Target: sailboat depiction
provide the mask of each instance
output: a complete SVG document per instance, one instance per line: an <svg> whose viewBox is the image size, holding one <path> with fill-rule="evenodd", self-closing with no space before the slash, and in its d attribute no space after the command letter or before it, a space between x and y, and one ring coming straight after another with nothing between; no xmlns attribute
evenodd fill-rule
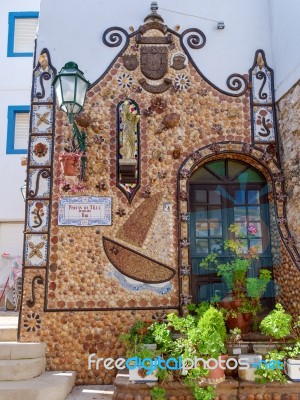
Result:
<svg viewBox="0 0 300 400"><path fill-rule="evenodd" d="M120 272L126 276L137 281L154 284L166 282L170 280L174 277L175 273L174 269L150 257L145 255L141 252L127 246L127 244L140 248L142 248L152 224L156 212L162 200L162 194L159 193L141 203L125 223L118 231L115 238L127 243L124 244L110 238L103 236L103 244L106 255L114 267Z"/></svg>

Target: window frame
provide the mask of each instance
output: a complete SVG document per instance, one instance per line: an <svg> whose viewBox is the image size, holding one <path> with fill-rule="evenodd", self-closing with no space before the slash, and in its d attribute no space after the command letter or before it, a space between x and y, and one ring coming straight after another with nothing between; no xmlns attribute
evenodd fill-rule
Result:
<svg viewBox="0 0 300 400"><path fill-rule="evenodd" d="M7 123L7 139L6 154L27 154L28 150L28 146L26 149L16 149L14 148L15 142L15 138L16 118L16 114L21 113L30 113L30 106L24 105L19 105L17 106L8 106ZM29 137L29 131L28 133L28 139Z"/></svg>
<svg viewBox="0 0 300 400"><path fill-rule="evenodd" d="M15 27L16 19L25 19L34 18L38 19L39 15L39 12L33 11L29 11L27 12L9 12L8 15L8 38L7 53L7 57L31 57L33 56L33 52L15 52L14 49Z"/></svg>
<svg viewBox="0 0 300 400"><path fill-rule="evenodd" d="M228 239L228 228L234 221L234 203L232 202L234 190L240 186L240 182L236 180L238 173L232 180L222 179L213 173L219 180L214 182L197 180L189 183L189 210L190 214L189 229L189 240L191 244L189 251L189 257L191 265L191 276L190 287L192 298L194 303L201 303L202 300L198 297L200 287L205 285L222 286L222 277L218 277L216 273L207 271L206 275L201 273L195 265L198 264L198 260L205 258L210 252L210 233L208 236L208 253L197 253L196 246L196 220L191 213L197 213L196 190L214 190L221 186L231 197L231 199L222 196L220 204L221 216L223 222L222 239ZM254 268L253 272L249 271L250 275L254 272L261 268L267 268L273 271L270 236L270 234L267 228L270 224L270 214L268 196L267 192L260 197L260 206L264 206L261 210L261 219L264 223L262 226L263 232L263 236L266 240L263 243L263 251L259 257L259 262ZM267 186L266 180L259 182L246 182L245 191L254 190L260 190ZM212 203L210 206L208 196L204 205L208 209L214 206ZM245 165L245 170L252 166L242 161L238 160L239 163ZM226 163L232 159L225 159L226 177L228 172ZM222 253L218 257L226 259L226 253ZM199 168L209 166L209 162ZM265 301L268 306L270 301ZM247 207L251 204L247 202ZM207 216L209 222L209 214Z"/></svg>

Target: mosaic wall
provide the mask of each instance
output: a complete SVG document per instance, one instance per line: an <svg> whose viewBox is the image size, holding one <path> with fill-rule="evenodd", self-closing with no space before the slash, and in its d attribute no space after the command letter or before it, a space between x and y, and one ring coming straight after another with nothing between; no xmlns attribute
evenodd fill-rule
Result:
<svg viewBox="0 0 300 400"><path fill-rule="evenodd" d="M286 278L292 269L295 277L300 276L292 260L297 261L297 253L288 230L285 213L286 199L276 145L276 125L272 87L273 81L272 70L267 66L262 49L255 54L253 68L249 71L252 85L247 82L248 75L233 74L227 79L228 92L220 90L204 78L196 68L187 50L187 46L200 51L206 42L204 34L196 29L192 35L189 29L180 35L168 29L161 21L155 18L130 35L120 28L109 29L104 34L104 43L112 47L121 45L123 34L125 46L104 76L92 85L87 94L84 110L77 118L77 124L87 132L87 153L86 180L82 181L75 175L63 174L64 163L61 156L72 140L71 127L64 113L58 110L53 116L53 94L49 81L54 78L48 52L43 51L33 75L33 100L28 182L24 263L25 267L23 296L19 335L21 341L45 341L48 347L47 354L48 368L56 370L69 369L77 371L77 383L111 383L116 371L88 371L87 358L89 353L98 352L98 356L121 356L125 351L117 337L137 318L158 318L166 312L177 310L190 302L189 243L187 231L187 194L189 177L194 170L208 160L227 157L239 159L257 167L265 176L270 188L270 202L273 206L273 237L282 242L282 254L277 255L276 272L283 293L281 299L290 311L296 312L298 306L291 305L285 293ZM88 217L82 219L82 226L63 226L60 221L62 199L83 197L83 204L88 204L90 198L111 197L111 223L99 226L88 226ZM135 105L135 110L118 117L120 104ZM269 88L264 103L264 87ZM293 295L297 286L289 285ZM125 175L126 185L119 184ZM128 151L123 151L127 139ZM52 136L55 120L55 137ZM281 224L278 232L277 221ZM268 114L263 113L268 106ZM49 156L53 148L53 158ZM87 215L82 207L82 215Z"/></svg>
<svg viewBox="0 0 300 400"><path fill-rule="evenodd" d="M293 217L300 214L300 188L299 184L300 168L300 143L299 139L300 135L300 83L298 82L278 103L278 122L280 135L281 149L283 167L286 183L286 192L288 197L287 210L287 214L289 225L298 247L300 247L300 226L297 218Z"/></svg>

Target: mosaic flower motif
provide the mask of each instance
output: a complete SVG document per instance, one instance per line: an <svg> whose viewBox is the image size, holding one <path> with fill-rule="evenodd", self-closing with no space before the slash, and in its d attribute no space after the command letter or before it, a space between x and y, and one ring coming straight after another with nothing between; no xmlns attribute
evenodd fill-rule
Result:
<svg viewBox="0 0 300 400"><path fill-rule="evenodd" d="M165 323L169 320L167 320L167 315L165 311L158 311L157 313L152 315L152 320L156 322L163 323Z"/></svg>
<svg viewBox="0 0 300 400"><path fill-rule="evenodd" d="M28 256L28 258L33 258L31 257L37 256L37 257L42 259L43 257L43 255L41 251L39 250L42 249L44 247L45 243L43 242L36 244L38 245L33 244L35 243L29 242L29 246L31 250L31 251Z"/></svg>
<svg viewBox="0 0 300 400"><path fill-rule="evenodd" d="M150 186L146 186L144 191L142 193L142 197L145 198L149 198L151 195L151 191Z"/></svg>
<svg viewBox="0 0 300 400"><path fill-rule="evenodd" d="M249 154L251 154L253 150L253 147L248 143L243 143L242 150L242 152Z"/></svg>
<svg viewBox="0 0 300 400"><path fill-rule="evenodd" d="M190 171L186 169L182 169L180 172L180 178L183 179L188 179L190 176Z"/></svg>
<svg viewBox="0 0 300 400"><path fill-rule="evenodd" d="M287 196L286 194L277 192L276 195L276 200L282 202L284 202L286 200Z"/></svg>
<svg viewBox="0 0 300 400"><path fill-rule="evenodd" d="M269 163L272 159L273 158L272 155L266 152L265 154L264 152L262 159L265 163Z"/></svg>
<svg viewBox="0 0 300 400"><path fill-rule="evenodd" d="M124 73L118 77L118 84L121 88L126 89L126 88L130 88L133 82L133 78L128 74Z"/></svg>
<svg viewBox="0 0 300 400"><path fill-rule="evenodd" d="M286 224L287 223L287 219L283 217L279 217L278 219L278 223L279 225Z"/></svg>
<svg viewBox="0 0 300 400"><path fill-rule="evenodd" d="M180 276L190 276L191 268L191 266L189 265L181 265L180 268Z"/></svg>
<svg viewBox="0 0 300 400"><path fill-rule="evenodd" d="M275 182L276 182L280 183L284 181L284 175L280 173L276 173L273 175L274 181Z"/></svg>
<svg viewBox="0 0 300 400"><path fill-rule="evenodd" d="M191 85L191 83L187 75L183 74L178 74L175 78L175 87L179 89L180 90L187 90Z"/></svg>
<svg viewBox="0 0 300 400"><path fill-rule="evenodd" d="M104 139L102 135L95 135L94 138L94 142L97 144L101 145L104 141Z"/></svg>
<svg viewBox="0 0 300 400"><path fill-rule="evenodd" d="M106 188L106 184L105 182L101 182L101 181L95 186L99 191L103 191L106 190L107 186Z"/></svg>
<svg viewBox="0 0 300 400"><path fill-rule="evenodd" d="M35 313L29 314L27 314L27 318L24 321L24 328L25 328L27 332L36 332L36 330L40 329L41 319L40 320L40 315Z"/></svg>
<svg viewBox="0 0 300 400"><path fill-rule="evenodd" d="M180 215L180 220L183 222L187 222L189 219L189 213L185 213L181 212Z"/></svg>
<svg viewBox="0 0 300 400"><path fill-rule="evenodd" d="M33 148L33 152L36 156L40 158L43 157L47 154L48 150L48 146L45 144L40 142L36 144L35 145Z"/></svg>
<svg viewBox="0 0 300 400"><path fill-rule="evenodd" d="M220 151L220 145L216 143L213 143L209 148L212 152L217 153L221 152Z"/></svg>
<svg viewBox="0 0 300 400"><path fill-rule="evenodd" d="M284 237L284 239L287 245L290 246L294 246L296 243L296 241L294 237L292 236L286 236L288 237Z"/></svg>
<svg viewBox="0 0 300 400"><path fill-rule="evenodd" d="M119 251L118 248L117 248L113 246L114 247L111 247L109 251L113 254L116 255L120 252Z"/></svg>
<svg viewBox="0 0 300 400"><path fill-rule="evenodd" d="M201 156L201 154L198 150L196 151L192 154L192 158L195 162L196 161L200 160Z"/></svg>
<svg viewBox="0 0 300 400"><path fill-rule="evenodd" d="M180 239L180 248L188 248L190 245L190 243L187 238L182 238L184 239Z"/></svg>
<svg viewBox="0 0 300 400"><path fill-rule="evenodd" d="M126 214L125 209L120 207L119 207L116 213L118 215L121 217L125 216Z"/></svg>
<svg viewBox="0 0 300 400"><path fill-rule="evenodd" d="M191 304L192 296L187 295L183 295L182 293L181 298L181 306L185 306L186 305Z"/></svg>

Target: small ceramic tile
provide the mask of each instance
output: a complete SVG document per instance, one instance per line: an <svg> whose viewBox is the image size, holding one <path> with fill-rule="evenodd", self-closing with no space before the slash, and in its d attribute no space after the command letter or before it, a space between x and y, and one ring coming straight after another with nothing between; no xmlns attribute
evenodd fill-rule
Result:
<svg viewBox="0 0 300 400"><path fill-rule="evenodd" d="M49 201L33 201L29 200L28 202L27 219L27 230L37 232L45 232L48 230L49 216Z"/></svg>
<svg viewBox="0 0 300 400"><path fill-rule="evenodd" d="M43 169L39 168L33 169L30 168L29 171L28 194L29 198L42 197L49 197L50 195L50 170L48 169Z"/></svg>
<svg viewBox="0 0 300 400"><path fill-rule="evenodd" d="M48 235L42 234L44 235L36 234L27 234L25 238L25 266L45 266L47 261L48 240L47 242Z"/></svg>
<svg viewBox="0 0 300 400"><path fill-rule="evenodd" d="M51 161L52 145L52 138L48 136L40 137L31 136L30 153L30 164L31 166L35 166L50 165Z"/></svg>
<svg viewBox="0 0 300 400"><path fill-rule="evenodd" d="M39 133L43 134L52 132L53 118L53 106L51 105L33 105L32 110L32 127L31 132L34 133Z"/></svg>
<svg viewBox="0 0 300 400"><path fill-rule="evenodd" d="M271 142L275 140L275 128L274 130L275 122L273 116L273 112L272 107L254 107L254 138L255 142Z"/></svg>

